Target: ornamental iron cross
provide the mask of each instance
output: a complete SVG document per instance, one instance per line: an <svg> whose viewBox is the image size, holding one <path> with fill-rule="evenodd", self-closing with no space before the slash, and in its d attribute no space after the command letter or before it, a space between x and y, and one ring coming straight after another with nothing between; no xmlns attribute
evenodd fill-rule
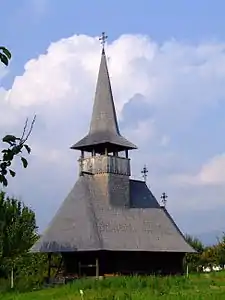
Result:
<svg viewBox="0 0 225 300"><path fill-rule="evenodd" d="M147 179L148 168L147 170L146 164L143 168L144 169L140 172L144 175L142 175L144 179L145 183Z"/></svg>
<svg viewBox="0 0 225 300"><path fill-rule="evenodd" d="M161 196L162 201L162 205L165 206L166 206L167 200L166 200L168 197L166 193L164 191Z"/></svg>
<svg viewBox="0 0 225 300"><path fill-rule="evenodd" d="M101 38L100 36L99 39L101 42L101 44L104 50L104 48L105 44L108 37L105 33L106 32L102 32Z"/></svg>

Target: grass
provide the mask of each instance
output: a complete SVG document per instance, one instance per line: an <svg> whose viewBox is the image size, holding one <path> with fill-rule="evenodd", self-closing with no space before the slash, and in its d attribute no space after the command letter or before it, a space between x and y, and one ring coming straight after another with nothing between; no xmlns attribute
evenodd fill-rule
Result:
<svg viewBox="0 0 225 300"><path fill-rule="evenodd" d="M207 274L192 275L188 278L179 276L175 277L120 277L110 278L98 281L93 279L79 280L71 284L59 287L45 289L37 291L23 293L13 292L0 294L0 299L3 300L71 300L82 300L79 290L83 289L84 293L83 300L89 300L93 299L104 300L148 300L161 299L174 300L178 299L203 300L225 299L225 272L218 272Z"/></svg>

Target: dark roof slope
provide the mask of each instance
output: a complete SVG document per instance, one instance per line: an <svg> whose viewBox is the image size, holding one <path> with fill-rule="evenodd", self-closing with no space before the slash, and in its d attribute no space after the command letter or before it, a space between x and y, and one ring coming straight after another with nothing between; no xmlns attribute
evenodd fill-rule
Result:
<svg viewBox="0 0 225 300"><path fill-rule="evenodd" d="M137 147L132 143L127 140L121 136L118 125L117 119L110 81L108 71L105 53L103 48L101 59L97 83L92 116L89 133L82 139L71 147L73 149L78 149L82 150L90 151L90 147L94 145L107 143L114 144L123 149L136 149Z"/></svg>
<svg viewBox="0 0 225 300"><path fill-rule="evenodd" d="M59 210L48 228L37 243L31 249L32 252L62 252L100 250L129 251L157 251L180 252L194 252L185 239L165 209L161 208L156 200L144 182L130 180L131 202L131 208L114 208L110 206L105 202L105 198L97 184L94 176L85 175L80 177Z"/></svg>

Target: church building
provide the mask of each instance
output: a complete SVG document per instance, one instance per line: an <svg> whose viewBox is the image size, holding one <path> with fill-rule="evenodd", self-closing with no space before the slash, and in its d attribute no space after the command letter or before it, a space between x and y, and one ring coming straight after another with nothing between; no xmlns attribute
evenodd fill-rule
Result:
<svg viewBox="0 0 225 300"><path fill-rule="evenodd" d="M31 252L61 253L65 273L79 276L103 276L109 274L175 274L183 272L183 258L186 253L195 252L186 241L183 235L164 206L160 206L156 199L144 181L130 179L131 172L129 152L137 147L121 135L118 124L107 66L107 61L103 44L92 115L89 132L86 136L72 146L72 149L80 151L79 166L79 178L61 206L46 230L37 242L32 247Z"/></svg>

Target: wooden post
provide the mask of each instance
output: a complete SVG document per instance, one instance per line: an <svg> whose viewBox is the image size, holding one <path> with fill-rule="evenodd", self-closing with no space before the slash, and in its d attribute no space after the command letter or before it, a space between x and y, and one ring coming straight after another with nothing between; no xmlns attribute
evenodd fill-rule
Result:
<svg viewBox="0 0 225 300"><path fill-rule="evenodd" d="M11 272L11 284L10 285L12 290L14 287L14 272L13 267L12 265Z"/></svg>
<svg viewBox="0 0 225 300"><path fill-rule="evenodd" d="M189 270L188 265L187 263L186 270L186 276L188 279L189 275Z"/></svg>
<svg viewBox="0 0 225 300"><path fill-rule="evenodd" d="M96 278L99 278L99 261L97 257L96 260Z"/></svg>
<svg viewBox="0 0 225 300"><path fill-rule="evenodd" d="M52 253L48 253L48 279L47 277L48 285L50 283L51 271L51 257Z"/></svg>
<svg viewBox="0 0 225 300"><path fill-rule="evenodd" d="M78 276L81 277L81 264L79 260L78 265Z"/></svg>

